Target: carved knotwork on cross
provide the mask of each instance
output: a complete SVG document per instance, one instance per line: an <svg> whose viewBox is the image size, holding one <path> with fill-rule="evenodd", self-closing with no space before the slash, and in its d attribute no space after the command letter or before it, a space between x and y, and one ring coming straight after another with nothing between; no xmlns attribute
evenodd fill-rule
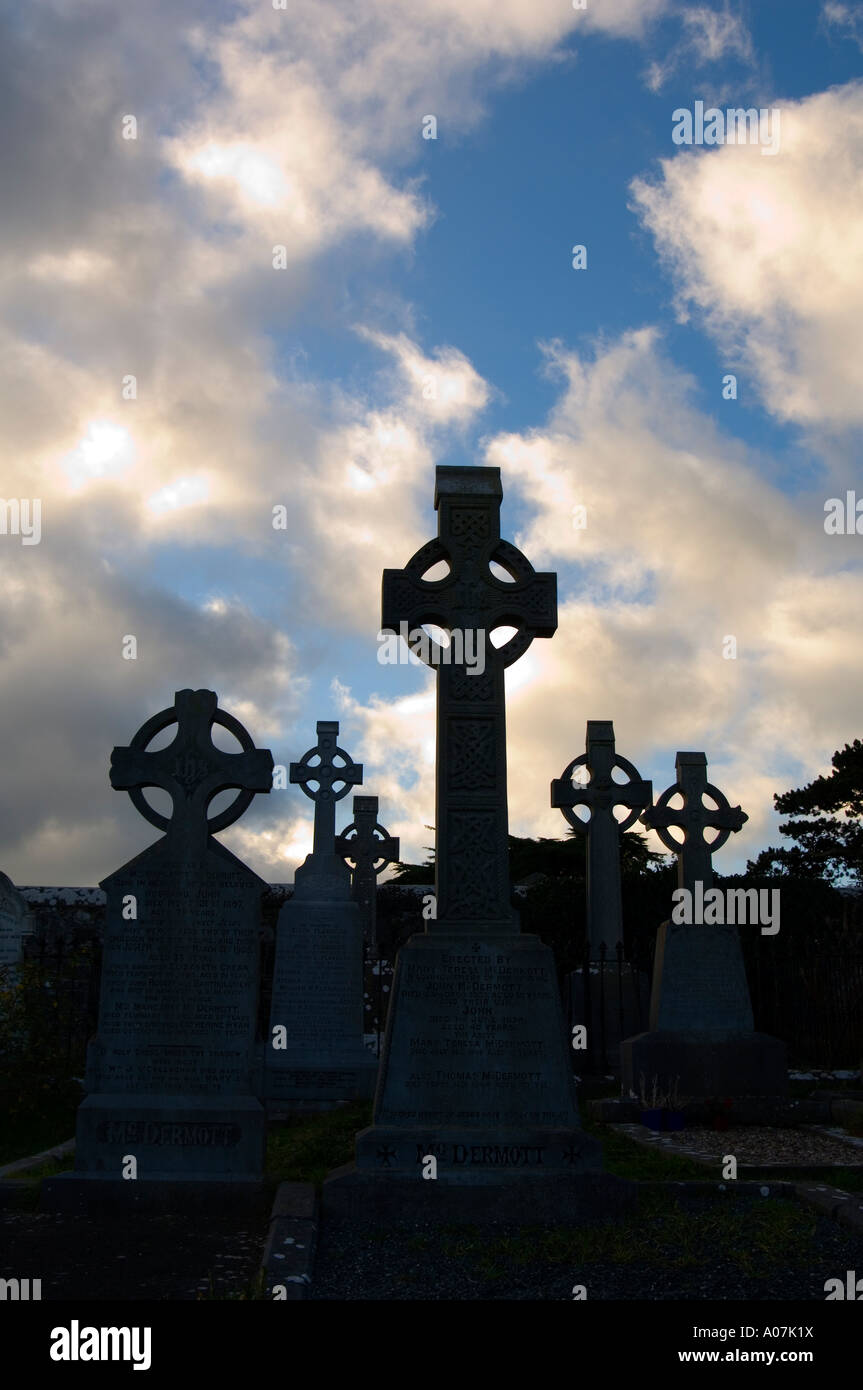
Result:
<svg viewBox="0 0 863 1390"><path fill-rule="evenodd" d="M677 779L641 817L641 821L647 828L655 830L666 847L678 857L678 885L695 894L695 883L701 881L705 893L713 883L712 855L725 844L731 833L738 832L749 817L739 807L732 807L723 793L706 779L707 758L703 752L678 752L676 758ZM678 794L683 797L683 807L677 811L668 804ZM670 835L669 826L683 830L684 838L682 843ZM720 833L709 843L704 836L704 830L713 828ZM716 802L717 809L706 807L703 800L706 795Z"/></svg>
<svg viewBox="0 0 863 1390"><path fill-rule="evenodd" d="M362 911L365 941L371 946L376 946L376 878L387 865L398 860L400 849L399 837L391 837L377 819L379 802L376 796L353 796L353 821L335 840L336 852L353 866L352 877L353 896Z"/></svg>
<svg viewBox="0 0 863 1390"><path fill-rule="evenodd" d="M318 721L316 727L318 738L317 745L307 751L299 761L290 763L289 775L291 783L300 785L304 792L315 803L313 854L330 856L334 855L335 823L335 803L346 795L352 786L362 783L363 765L354 763L350 755L338 746L339 721Z"/></svg>
<svg viewBox="0 0 863 1390"><path fill-rule="evenodd" d="M436 886L437 920L426 927L430 931L518 931L518 923L509 901L504 682L504 669L524 654L536 637L552 637L557 625L556 575L536 572L520 550L500 538L501 481L497 467L437 467L435 505L439 515L439 536L419 549L403 570L384 570L382 588L382 629L397 632L402 621L412 630L428 624L475 635L470 650L481 655L486 670L449 660L460 649L456 643L449 653L432 642L420 653L437 672ZM503 627L515 627L515 633L497 649L489 641L493 630ZM450 573L434 581L423 576L440 561L446 561ZM503 579L490 568L495 562L510 579Z"/></svg>
<svg viewBox="0 0 863 1390"><path fill-rule="evenodd" d="M587 926L591 955L598 954L602 944L611 954L622 939L622 915L620 873L620 835L634 824L642 810L651 804L653 783L641 779L634 765L616 753L612 721L587 721L586 752L571 761L560 778L551 782L551 806L561 810L568 823L579 833L588 836L587 873ZM582 766L589 772L589 781L585 784L573 782L575 771ZM575 811L578 806L586 806L591 812L589 823L582 820ZM620 768L630 780L621 784L613 779L614 768ZM617 804L628 808L628 815L619 822L614 813Z"/></svg>
<svg viewBox="0 0 863 1390"><path fill-rule="evenodd" d="M269 750L256 749L249 733L237 719L218 707L217 695L213 691L187 689L176 692L174 704L145 722L127 746L114 747L111 758L110 778L113 789L126 790L140 815L174 839L184 840L189 848L206 844L206 838L236 821L247 809L256 793L270 792L272 785L273 757ZM150 787L165 790L173 800L171 817L160 814L146 800L142 792ZM211 738L214 723L226 728L238 741L243 751L230 754L216 747ZM208 820L207 808L218 792L236 788L239 794L225 810ZM174 740L163 749L148 752L148 744L175 721L178 726Z"/></svg>

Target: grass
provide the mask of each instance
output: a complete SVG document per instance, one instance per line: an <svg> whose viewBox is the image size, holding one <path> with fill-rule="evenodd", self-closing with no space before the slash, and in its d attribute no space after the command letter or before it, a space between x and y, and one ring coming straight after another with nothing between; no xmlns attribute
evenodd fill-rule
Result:
<svg viewBox="0 0 863 1390"><path fill-rule="evenodd" d="M638 1181L659 1180L706 1180L710 1176L705 1168L690 1158L670 1153L664 1148L646 1149L631 1139L606 1125L587 1120L583 1126L586 1133L591 1135L601 1142L603 1150L603 1169L614 1176Z"/></svg>
<svg viewBox="0 0 863 1390"><path fill-rule="evenodd" d="M7 1164L53 1147L68 1140L75 1133L76 1111L81 1098L80 1094L65 1099L48 1101L38 1114L3 1114L0 1121L0 1167Z"/></svg>
<svg viewBox="0 0 863 1390"><path fill-rule="evenodd" d="M606 1221L575 1228L524 1227L515 1232L497 1234L471 1226L444 1227L439 1240L423 1235L409 1237L408 1248L418 1253L438 1247L447 1259L467 1262L470 1273L489 1282L501 1278L514 1267L566 1265L577 1268L589 1264L637 1265L658 1270L681 1270L702 1268L706 1259L720 1254L740 1275L765 1278L778 1269L808 1266L809 1246L817 1224L813 1210L780 1198L739 1204L732 1198L713 1198L700 1210L681 1205L674 1197L653 1193L642 1195L636 1211L624 1220Z"/></svg>
<svg viewBox="0 0 863 1390"><path fill-rule="evenodd" d="M267 1143L266 1175L275 1181L309 1182L319 1185L332 1169L351 1162L355 1155L355 1137L357 1132L371 1123L372 1102L364 1101L350 1104L333 1111L296 1117L283 1124L271 1127Z"/></svg>

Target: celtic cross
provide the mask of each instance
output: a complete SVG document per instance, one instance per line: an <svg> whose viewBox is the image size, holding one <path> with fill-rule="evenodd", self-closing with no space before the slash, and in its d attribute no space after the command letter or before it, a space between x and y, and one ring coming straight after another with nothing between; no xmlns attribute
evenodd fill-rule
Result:
<svg viewBox="0 0 863 1390"><path fill-rule="evenodd" d="M318 738L317 745L306 752L299 762L291 762L289 772L290 782L301 786L302 790L315 803L313 854L331 857L334 853L335 821L335 803L346 795L353 785L362 784L363 765L354 763L349 754L338 746L339 721L317 721L316 728Z"/></svg>
<svg viewBox="0 0 863 1390"><path fill-rule="evenodd" d="M696 882L701 881L705 894L712 884L712 855L725 844L731 833L739 831L748 818L739 806L731 807L725 795L707 780L707 760L704 752L678 752L676 758L677 779L641 817L642 822L648 829L655 829L663 844L678 857L678 885L694 894ZM682 844L670 835L669 826L683 830L685 839ZM669 802L676 795L682 795L684 804L680 810L671 809ZM711 843L705 840L704 831L710 828L718 830L719 834ZM705 794L716 802L717 809L708 808L702 803Z"/></svg>
<svg viewBox="0 0 863 1390"><path fill-rule="evenodd" d="M382 589L382 629L397 632L402 622L414 630L431 623L462 638L443 650L436 642L420 644L420 654L437 672L436 881L436 921L428 923L427 931L518 932L518 918L511 908L509 883L504 670L526 652L535 637L552 637L557 627L556 575L536 572L521 551L500 538L501 471L488 467L437 466L435 507L439 514L438 537L421 547L402 570L384 570ZM515 627L516 632L498 648L491 645L491 634L500 627ZM431 581L423 576L441 560L449 567L445 577ZM483 659L473 666L464 660L470 650ZM505 579L492 570L492 563L505 573Z"/></svg>
<svg viewBox="0 0 863 1390"><path fill-rule="evenodd" d="M352 881L352 894L362 912L365 941L372 946L376 946L376 877L387 865L398 860L400 849L399 838L390 836L377 820L379 802L376 796L353 796L353 821L335 840L336 853L353 864Z"/></svg>
<svg viewBox="0 0 863 1390"><path fill-rule="evenodd" d="M139 813L171 838L197 848L205 846L207 837L229 826L245 812L257 792L270 792L272 785L273 759L269 750L256 749L248 732L238 720L218 707L218 697L213 691L187 689L176 692L174 705L145 721L128 745L112 749L110 779L113 789L126 790ZM171 817L162 816L146 800L142 791L148 787L164 789L172 799ZM217 748L212 741L213 724L226 728L237 740L243 751L232 753ZM209 820L206 813L210 802L221 790L237 789L239 794L226 809ZM148 743L175 721L179 727L170 745L156 751L147 751Z"/></svg>
<svg viewBox="0 0 863 1390"><path fill-rule="evenodd" d="M561 810L568 823L580 834L587 834L587 927L591 955L598 952L603 943L611 954L622 939L622 917L620 867L620 835L634 824L640 812L651 803L653 783L642 780L633 764L616 754L613 722L592 720L587 723L586 753L572 760L560 778L551 782L551 806ZM587 784L574 783L573 775L579 767L585 767L589 775ZM585 823L575 812L578 805L590 809L590 821ZM624 783L615 782L612 775L615 768L620 768L630 779ZM627 806L629 814L619 822L614 814L615 805Z"/></svg>

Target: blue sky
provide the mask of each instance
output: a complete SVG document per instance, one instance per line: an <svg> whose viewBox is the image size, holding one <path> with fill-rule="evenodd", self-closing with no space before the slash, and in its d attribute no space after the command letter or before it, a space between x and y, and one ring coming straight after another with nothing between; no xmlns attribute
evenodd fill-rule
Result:
<svg viewBox="0 0 863 1390"><path fill-rule="evenodd" d="M863 302L863 6L858 3L680 3L676 0L591 0L581 13L555 0L423 0L218 7L195 1L120 13L101 0L39 1L11 23L5 53L3 183L17 190L0 253L0 329L12 368L0 400L7 496L42 498L45 534L36 548L2 536L4 698L12 739L0 801L0 862L17 882L94 883L148 842L149 831L107 781L108 754L183 686L212 687L281 763L310 747L317 718L336 718L407 857L420 857L433 816L433 681L424 671L377 662L380 569L400 565L435 531L434 465L466 462L502 468L504 534L560 579L560 630L509 673L510 828L517 834L564 835L564 821L548 808L548 784L582 748L587 718L614 718L619 748L661 792L672 780L677 748L705 748L713 778L751 819L716 865L730 872L776 837L772 794L824 771L834 748L859 735L861 536L825 536L824 500L858 487L863 388L858 329ZM286 881L310 845L309 803L294 788L259 800L224 840L271 881ZM780 149L674 146L672 113L696 103L780 110ZM272 530L272 506L288 505L288 530ZM722 400L724 373L737 375L738 399ZM121 638L138 635L138 659L123 660ZM571 268L572 245L587 246L587 269ZM573 505L587 505L587 530L572 528ZM121 398L125 374L135 374L137 398ZM421 138L426 115L437 117L437 139ZM132 113L137 138L122 138L122 117ZM728 634L739 642L734 661L721 655Z"/></svg>

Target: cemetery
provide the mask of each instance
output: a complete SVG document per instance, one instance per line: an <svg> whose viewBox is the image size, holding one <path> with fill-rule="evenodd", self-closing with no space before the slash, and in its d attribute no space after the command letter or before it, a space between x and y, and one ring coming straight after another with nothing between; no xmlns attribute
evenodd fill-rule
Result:
<svg viewBox="0 0 863 1390"><path fill-rule="evenodd" d="M548 837L518 840L509 829L505 672L537 641L553 641L558 627L557 581L501 535L500 469L442 464L435 472L438 535L382 578L381 632L425 632L418 650L437 682L435 808L416 807L417 822L433 813L433 861L404 863L382 797L364 792L364 769L339 742L339 721L319 719L314 743L289 766L290 783L313 803L313 846L290 885L268 884L217 838L274 787L274 757L210 689L183 688L105 760L111 784L161 836L92 888L17 886L0 876L0 1277L42 1280L42 1298L324 1301L450 1298L499 1299L820 1299L834 1271L863 1267L863 902L770 850L726 880L719 856L749 814L707 776L711 751L678 750L672 781L659 793L617 749L613 719L586 719L585 744L558 777L549 765ZM859 740L834 757L852 814L859 817L863 753ZM428 626L475 636L445 661ZM806 810L801 792L776 797L792 816ZM144 793L157 788L171 803L166 815ZM485 639L500 627L513 631L499 646Z"/></svg>

